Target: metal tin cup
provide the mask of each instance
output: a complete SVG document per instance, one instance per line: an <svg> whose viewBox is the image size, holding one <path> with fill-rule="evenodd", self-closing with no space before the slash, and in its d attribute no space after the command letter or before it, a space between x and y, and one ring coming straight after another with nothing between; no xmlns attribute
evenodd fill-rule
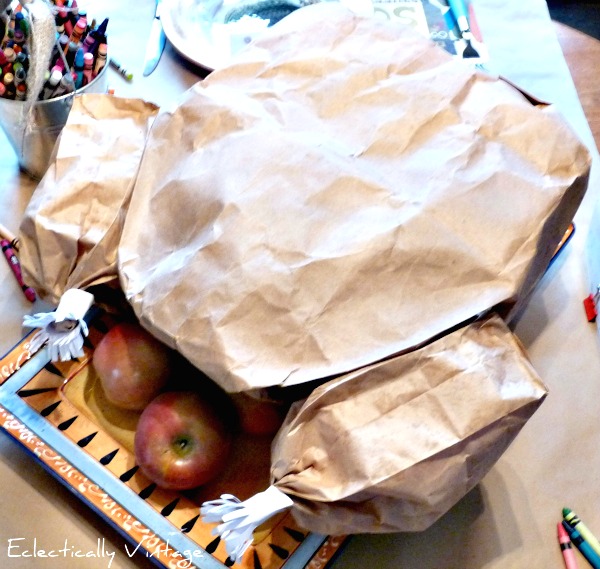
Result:
<svg viewBox="0 0 600 569"><path fill-rule="evenodd" d="M106 65L91 82L75 91L55 98L35 102L33 110L33 119L28 127L25 114L26 104L22 101L0 98L0 123L17 155L20 167L24 171L36 179L41 179L45 173L50 163L56 142L66 122L73 104L74 97L84 93L107 93L107 70L109 66L107 61Z"/></svg>

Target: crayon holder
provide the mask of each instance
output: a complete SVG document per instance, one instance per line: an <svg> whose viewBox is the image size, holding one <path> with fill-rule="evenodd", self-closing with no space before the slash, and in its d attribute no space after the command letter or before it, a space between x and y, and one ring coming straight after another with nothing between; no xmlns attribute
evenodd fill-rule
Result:
<svg viewBox="0 0 600 569"><path fill-rule="evenodd" d="M108 60L107 63L97 76L89 83L73 92L54 98L36 102L34 106L32 123L28 126L25 114L26 104L22 101L0 98L0 123L17 156L20 168L34 178L38 179L42 178L51 162L55 145L60 134L67 121L75 96L86 93L106 93L108 85L107 78Z"/></svg>

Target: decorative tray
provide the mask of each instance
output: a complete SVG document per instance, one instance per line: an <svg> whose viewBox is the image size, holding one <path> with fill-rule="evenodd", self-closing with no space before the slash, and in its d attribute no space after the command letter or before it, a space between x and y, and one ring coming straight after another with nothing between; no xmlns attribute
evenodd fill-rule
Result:
<svg viewBox="0 0 600 569"><path fill-rule="evenodd" d="M159 567L217 569L234 565L226 554L224 544L212 534L213 524L205 524L199 517L199 504L205 499L218 497L221 491L236 493L243 499L266 486L265 471L268 475L268 446L240 444L222 482L228 489L213 486L198 492L181 493L160 489L138 470L131 445L137 417L121 415L101 400L91 359L93 348L114 322L109 315L103 314L92 318L83 358L66 362L51 362L45 348L31 354L28 334L0 360L0 424L3 430L31 453L34 458L71 490L94 511L120 532L139 553L149 558ZM256 531L253 545L236 567L247 569L322 569L328 564L345 541L345 537L330 537L309 533L299 528L289 513L268 522Z"/></svg>

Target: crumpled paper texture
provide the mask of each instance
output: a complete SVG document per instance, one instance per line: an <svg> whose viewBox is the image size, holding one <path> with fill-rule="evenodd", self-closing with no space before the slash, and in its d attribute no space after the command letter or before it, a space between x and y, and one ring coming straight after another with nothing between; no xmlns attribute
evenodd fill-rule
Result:
<svg viewBox="0 0 600 569"><path fill-rule="evenodd" d="M294 498L297 521L314 532L337 534L425 529L462 497L486 474L547 394L506 324L521 308L545 269L586 190L590 164L588 152L552 107L534 105L515 88L457 61L410 29L388 22L358 17L332 2L296 10L241 54L235 64L214 73L189 91L175 111L159 113L146 103L104 98L77 105L61 138L56 160L34 195L21 228L22 258L27 281L57 299L66 288L118 282L141 323L229 392L299 384L333 377L294 406L275 442L272 457L272 482ZM502 316L464 324L497 309Z"/></svg>
<svg viewBox="0 0 600 569"><path fill-rule="evenodd" d="M333 2L300 9L272 28L232 64L191 88L175 112L162 114L153 126L134 190L119 249L119 269L123 290L143 325L190 360L228 391L294 384L348 372L412 348L495 306L509 319L522 306L544 270L586 190L590 164L589 154L563 119L551 107L535 106L515 88L455 59L411 29L385 21L356 16Z"/></svg>
<svg viewBox="0 0 600 569"><path fill-rule="evenodd" d="M85 94L75 98L67 123L61 133L52 164L35 191L25 212L20 228L20 260L26 282L35 288L39 295L52 304L57 304L64 291L70 288L84 288L105 283L112 283L118 286L117 254L122 228L148 133L158 110L155 105L136 99L128 99L96 94Z"/></svg>
<svg viewBox="0 0 600 569"><path fill-rule="evenodd" d="M306 400L295 403L273 443L271 477L275 486L294 500L293 514L301 526L318 533L339 534L419 531L427 528L446 512L483 478L545 398L547 389L532 367L520 344L501 318L494 315L459 329L420 349L335 379L315 389Z"/></svg>

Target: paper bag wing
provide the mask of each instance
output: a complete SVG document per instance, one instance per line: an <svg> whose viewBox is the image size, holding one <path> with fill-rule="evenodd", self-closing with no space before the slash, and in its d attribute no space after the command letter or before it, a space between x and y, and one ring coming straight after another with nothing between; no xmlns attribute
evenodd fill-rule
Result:
<svg viewBox="0 0 600 569"><path fill-rule="evenodd" d="M424 530L448 510L483 478L546 396L546 388L532 368L520 344L497 315L460 329L421 349L328 382L315 390L306 401L295 403L273 445L272 458L272 480L277 488L293 498L293 514L304 528L324 534L368 533Z"/></svg>
<svg viewBox="0 0 600 569"><path fill-rule="evenodd" d="M124 99L106 95L83 95L75 98L67 123L60 136L54 161L36 189L26 210L20 228L20 258L26 282L35 288L39 294L51 303L56 304L65 290L111 282L118 284L116 256L122 228L149 129L158 110L155 105L135 99Z"/></svg>

